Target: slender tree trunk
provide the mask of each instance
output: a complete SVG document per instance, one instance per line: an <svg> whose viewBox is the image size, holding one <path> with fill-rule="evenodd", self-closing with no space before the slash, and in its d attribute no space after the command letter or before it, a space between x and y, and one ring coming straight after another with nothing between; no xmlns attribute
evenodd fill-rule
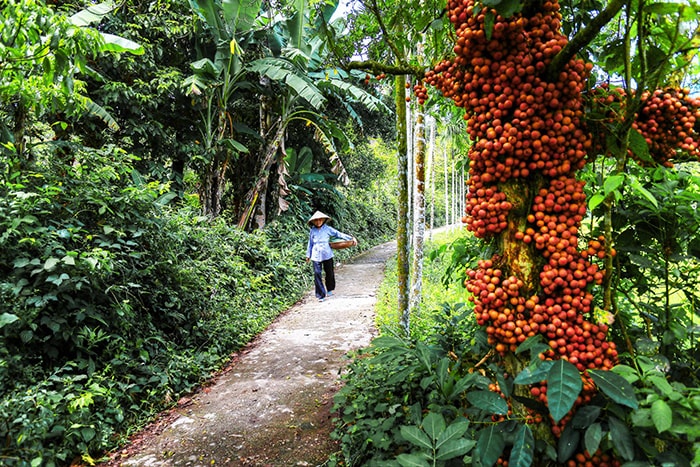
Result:
<svg viewBox="0 0 700 467"><path fill-rule="evenodd" d="M410 333L410 321L408 293L409 273L408 226L409 222L408 211L408 180L409 176L408 168L405 87L406 80L404 76L397 76L395 79L397 126L398 195L397 250L398 294L398 309L400 317L400 323L408 337Z"/></svg>
<svg viewBox="0 0 700 467"><path fill-rule="evenodd" d="M429 229L432 231L435 224L435 177L435 150L436 128L436 124L435 119L431 117L429 120L430 128L430 132L428 152L428 160L427 167L428 165L427 186L430 192L430 206L431 210L430 215Z"/></svg>
<svg viewBox="0 0 700 467"><path fill-rule="evenodd" d="M202 206L202 211L204 215L213 218L219 216L221 212L221 200L223 189L223 184L220 176L219 163L219 158L218 154L210 164L200 187L200 202Z"/></svg>
<svg viewBox="0 0 700 467"><path fill-rule="evenodd" d="M229 160L229 155L226 150L222 150L213 151L217 141L221 140L225 135L227 126L227 118L226 109L223 108L211 109L211 100L209 109L211 118L208 122L207 133L207 139L204 147L209 151L214 152L202 180L199 193L203 214L211 218L218 217L221 213L222 209L221 200L223 196L225 185L225 174Z"/></svg>
<svg viewBox="0 0 700 467"><path fill-rule="evenodd" d="M445 148L444 155L444 199L445 221L445 225L450 225L449 208L449 190L448 167L448 152Z"/></svg>
<svg viewBox="0 0 700 467"><path fill-rule="evenodd" d="M249 190L244 199L244 210L237 224L239 228L247 228L255 212L257 228L264 228L264 215L259 217L261 212L264 213L264 203L270 175L270 170L276 159L277 153L281 146L286 126L281 120L274 137L267 146L260 169L257 176L257 180L254 186ZM258 205L263 202L262 208ZM262 220L263 224L259 224Z"/></svg>
<svg viewBox="0 0 700 467"><path fill-rule="evenodd" d="M25 135L26 121L28 114L28 110L21 98L16 105L14 116L13 136L14 138L15 150L19 160L20 168L23 171L28 168L31 162L30 158L32 157L31 152L27 154L25 152Z"/></svg>
<svg viewBox="0 0 700 467"><path fill-rule="evenodd" d="M415 173L414 161L415 147L415 136L412 107L409 103L404 103L406 110L406 122L407 160L407 172L408 176L407 181L407 190L408 196L407 205L408 211L407 215L408 221L408 233L409 243L408 247L410 252L413 237L413 224L415 220L414 203L415 192L414 187L414 182L415 178L413 174ZM409 268L409 278L411 273Z"/></svg>
<svg viewBox="0 0 700 467"><path fill-rule="evenodd" d="M425 231L425 126L424 115L420 107L416 113L415 163L414 196L413 252L412 283L409 306L410 314L419 313L422 294L423 254Z"/></svg>

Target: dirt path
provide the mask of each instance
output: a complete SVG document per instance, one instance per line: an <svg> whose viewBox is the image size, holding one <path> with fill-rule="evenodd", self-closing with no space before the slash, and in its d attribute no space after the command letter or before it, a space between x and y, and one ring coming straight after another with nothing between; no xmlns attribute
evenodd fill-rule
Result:
<svg viewBox="0 0 700 467"><path fill-rule="evenodd" d="M346 352L368 345L374 334L374 308L378 286L383 276L385 263L396 250L395 241L372 249L336 269L336 295L319 304L311 291L299 302L283 314L263 333L240 353L234 361L213 384L192 398L181 400L178 406L138 437L104 466L315 466L322 465L338 447L330 440L332 399L339 386L339 373L347 364Z"/></svg>

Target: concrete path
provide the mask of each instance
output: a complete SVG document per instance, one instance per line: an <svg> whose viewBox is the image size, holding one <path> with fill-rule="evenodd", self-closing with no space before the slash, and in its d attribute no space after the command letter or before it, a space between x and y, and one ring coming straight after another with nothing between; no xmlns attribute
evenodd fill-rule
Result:
<svg viewBox="0 0 700 467"><path fill-rule="evenodd" d="M366 346L376 334L374 326L374 309L377 289L383 277L386 262L396 250L395 241L371 249L336 269L337 288L334 296L319 304L311 291L298 303L280 316L253 342L241 351L224 373L211 385L192 398L181 400L177 408L134 439L133 443L114 455L112 460L102 466L313 466L322 465L338 447L330 440L332 399L340 384L339 375L348 362L346 355L349 351Z"/></svg>

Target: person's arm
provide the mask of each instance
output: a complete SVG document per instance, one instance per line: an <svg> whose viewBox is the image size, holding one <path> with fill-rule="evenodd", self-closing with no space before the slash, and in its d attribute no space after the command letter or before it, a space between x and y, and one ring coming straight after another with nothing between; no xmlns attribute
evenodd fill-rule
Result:
<svg viewBox="0 0 700 467"><path fill-rule="evenodd" d="M309 231L309 238L307 246L306 261L308 262L310 259L312 251L313 246L313 242L312 238L311 231Z"/></svg>

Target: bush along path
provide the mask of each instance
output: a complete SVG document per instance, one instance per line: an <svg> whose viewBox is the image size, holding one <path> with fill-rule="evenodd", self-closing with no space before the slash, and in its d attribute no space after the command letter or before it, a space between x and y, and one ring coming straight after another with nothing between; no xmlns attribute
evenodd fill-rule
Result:
<svg viewBox="0 0 700 467"><path fill-rule="evenodd" d="M295 305L276 319L267 329L237 355L223 372L195 396L182 398L176 407L133 438L129 445L114 454L100 467L155 466L315 466L324 464L330 455L337 450L336 443L330 439L333 397L340 385L340 374L349 361L346 356L349 351L367 346L375 335L374 310L377 289L382 279L386 262L396 251L395 241L373 248L337 268L335 295L319 303L311 290Z"/></svg>

